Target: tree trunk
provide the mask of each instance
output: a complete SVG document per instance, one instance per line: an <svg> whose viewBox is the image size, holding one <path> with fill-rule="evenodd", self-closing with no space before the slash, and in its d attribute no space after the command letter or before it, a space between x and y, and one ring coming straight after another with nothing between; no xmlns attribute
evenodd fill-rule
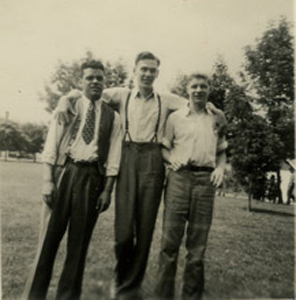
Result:
<svg viewBox="0 0 296 300"><path fill-rule="evenodd" d="M33 153L33 162L36 163L36 153Z"/></svg>
<svg viewBox="0 0 296 300"><path fill-rule="evenodd" d="M278 199L278 204L283 204L282 192L280 187L281 185L281 181L280 168L278 168L276 172L277 176L277 183Z"/></svg>
<svg viewBox="0 0 296 300"><path fill-rule="evenodd" d="M248 211L251 212L252 210L251 204L252 194L252 186L251 182L249 182L248 193Z"/></svg>
<svg viewBox="0 0 296 300"><path fill-rule="evenodd" d="M8 150L5 150L5 161L7 161L8 154Z"/></svg>

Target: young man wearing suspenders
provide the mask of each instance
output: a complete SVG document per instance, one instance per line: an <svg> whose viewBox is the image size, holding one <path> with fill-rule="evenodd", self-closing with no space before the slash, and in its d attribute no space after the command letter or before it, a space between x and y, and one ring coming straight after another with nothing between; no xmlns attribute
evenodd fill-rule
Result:
<svg viewBox="0 0 296 300"><path fill-rule="evenodd" d="M153 88L154 80L158 77L160 61L152 52L142 52L136 57L134 70L135 86L132 90L120 87L103 90L103 99L119 111L123 127L125 132L122 147L122 158L117 182L115 206L115 250L117 262L116 267L116 293L118 299L141 299L141 286L145 273L156 219L161 197L165 171L161 151L164 125L169 114L187 105L188 101L170 93L156 93ZM74 93L63 98L59 105L58 113L61 119L66 117L65 111L69 110L75 99L70 100Z"/></svg>

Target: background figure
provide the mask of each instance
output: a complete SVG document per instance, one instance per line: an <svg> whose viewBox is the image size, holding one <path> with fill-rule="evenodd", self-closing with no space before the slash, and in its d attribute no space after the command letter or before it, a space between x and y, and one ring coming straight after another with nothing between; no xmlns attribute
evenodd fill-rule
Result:
<svg viewBox="0 0 296 300"><path fill-rule="evenodd" d="M295 202L295 173L294 168L290 168L290 172L291 172L288 188L287 193L287 203L288 205L292 202L291 201Z"/></svg>
<svg viewBox="0 0 296 300"><path fill-rule="evenodd" d="M274 175L272 175L269 181L268 192L268 197L269 201L273 201L271 202L276 203L278 195L278 188L276 179Z"/></svg>

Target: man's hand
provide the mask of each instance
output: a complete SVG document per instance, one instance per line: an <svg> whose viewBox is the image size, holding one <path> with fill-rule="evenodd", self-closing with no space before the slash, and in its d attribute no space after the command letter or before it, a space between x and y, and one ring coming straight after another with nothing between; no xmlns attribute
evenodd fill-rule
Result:
<svg viewBox="0 0 296 300"><path fill-rule="evenodd" d="M217 188L222 184L224 176L224 168L222 167L217 167L211 174L211 183Z"/></svg>
<svg viewBox="0 0 296 300"><path fill-rule="evenodd" d="M54 209L53 208L55 202L56 196L56 189L54 183L51 181L45 181L43 182L42 191L43 199L50 209Z"/></svg>
<svg viewBox="0 0 296 300"><path fill-rule="evenodd" d="M67 95L61 97L59 101L58 105L54 113L55 118L57 118L59 124L68 124L70 121L70 116L72 109L73 105L76 101L76 100L80 98L82 94L80 90L75 89L70 91Z"/></svg>
<svg viewBox="0 0 296 300"><path fill-rule="evenodd" d="M185 165L177 158L171 159L170 157L170 168L174 171L176 171Z"/></svg>
<svg viewBox="0 0 296 300"><path fill-rule="evenodd" d="M99 197L97 201L96 207L95 207L99 214L100 213L101 213L108 209L109 206L111 201L111 192L109 191L104 190Z"/></svg>
<svg viewBox="0 0 296 300"><path fill-rule="evenodd" d="M227 123L227 121L225 115L222 110L218 109L212 102L207 102L206 106L215 116L215 126L221 136L222 135L224 134L224 130Z"/></svg>

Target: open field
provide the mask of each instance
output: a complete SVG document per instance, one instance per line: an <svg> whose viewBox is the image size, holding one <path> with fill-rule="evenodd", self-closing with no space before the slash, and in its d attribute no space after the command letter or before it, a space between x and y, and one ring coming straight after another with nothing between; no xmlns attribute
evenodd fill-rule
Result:
<svg viewBox="0 0 296 300"><path fill-rule="evenodd" d="M206 291L204 299L213 299L294 298L294 206L278 205L253 201L254 212L247 212L247 199L229 197L223 198L217 197L215 207L214 221L211 229L206 257ZM2 288L4 300L15 300L19 299L35 255L37 243L41 202L42 165L26 162L0 162L1 171L2 247ZM110 209L99 218L88 253L84 282L82 300L96 299L109 300L109 288L113 273L115 262L113 250L113 231L114 209L113 204ZM158 218L146 276L143 286L144 294L152 299L157 271L158 254L160 245L162 206L161 206ZM63 262L65 250L65 242L63 242L59 251L48 295L49 300L54 298L58 279ZM179 266L176 288L180 291L185 252L183 247L180 253Z"/></svg>

